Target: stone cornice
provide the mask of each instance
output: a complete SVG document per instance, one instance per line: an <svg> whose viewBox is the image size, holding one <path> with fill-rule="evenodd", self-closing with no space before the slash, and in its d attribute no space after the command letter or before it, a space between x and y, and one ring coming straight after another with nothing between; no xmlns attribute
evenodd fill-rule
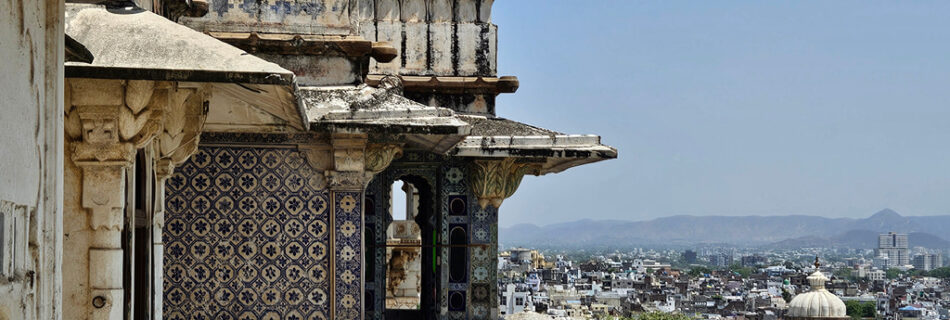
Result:
<svg viewBox="0 0 950 320"><path fill-rule="evenodd" d="M439 93L446 94L479 93L485 93L497 95L503 93L512 93L516 92L520 84L518 78L514 76L490 77L429 76L415 76L399 75L403 85L403 90L407 92ZM366 83L372 86L378 86L387 75L372 74L367 76Z"/></svg>
<svg viewBox="0 0 950 320"><path fill-rule="evenodd" d="M391 62L398 54L395 48L387 42L375 42L367 40L359 36L337 36L294 34L262 33L251 32L208 32L208 35L246 51L252 53L279 54L284 55L322 55L337 54L349 57L371 56L378 62Z"/></svg>

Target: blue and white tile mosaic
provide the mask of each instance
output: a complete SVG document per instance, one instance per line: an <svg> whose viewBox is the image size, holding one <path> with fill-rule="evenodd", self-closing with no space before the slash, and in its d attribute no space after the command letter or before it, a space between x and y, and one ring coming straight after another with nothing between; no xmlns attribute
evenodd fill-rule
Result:
<svg viewBox="0 0 950 320"><path fill-rule="evenodd" d="M362 261L363 257L362 234L362 192L356 191L354 192L333 192L334 202L334 219L336 227L334 240L335 244L335 274L336 300L335 319L361 319L362 301Z"/></svg>
<svg viewBox="0 0 950 320"><path fill-rule="evenodd" d="M165 244L164 306L166 319L329 319L330 284L329 243L330 208L328 191L320 189L322 176L311 169L299 152L293 149L202 146L187 162L180 166L166 184L166 221L163 233ZM358 240L360 230L340 229L337 239L338 243L347 243L351 237L339 237L352 232ZM344 272L337 274L337 281L349 279ZM359 274L358 263L349 274ZM359 305L359 295L357 290L354 305ZM353 217L344 212L346 220ZM360 252L349 253L358 257Z"/></svg>

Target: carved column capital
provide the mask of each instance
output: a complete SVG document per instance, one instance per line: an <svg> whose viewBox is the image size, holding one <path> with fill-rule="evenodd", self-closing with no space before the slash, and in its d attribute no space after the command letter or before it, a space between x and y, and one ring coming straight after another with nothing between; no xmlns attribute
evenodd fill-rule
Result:
<svg viewBox="0 0 950 320"><path fill-rule="evenodd" d="M367 182L366 176L364 172L365 167L364 160L365 149L367 144L367 138L363 135L333 135L330 140L332 147L332 156L333 169L326 171L326 177L331 190L362 190Z"/></svg>
<svg viewBox="0 0 950 320"><path fill-rule="evenodd" d="M474 160L469 167L470 175L469 184L475 195L481 208L486 208L489 204L498 209L503 201L513 195L517 189L523 177L527 173L537 172L538 167L534 164L516 162L514 158L506 158L497 160Z"/></svg>
<svg viewBox="0 0 950 320"><path fill-rule="evenodd" d="M81 198L82 206L89 210L89 225L91 229L117 231L122 229L125 188L125 168L132 163L137 149L149 143L161 128L161 121L164 110L154 104L153 93L154 81L133 81L90 79L68 80L66 85L70 87L70 99L66 102L66 114L65 131L72 150L72 160L83 172Z"/></svg>
<svg viewBox="0 0 950 320"><path fill-rule="evenodd" d="M362 190L372 180L373 176L388 167L392 160L402 155L402 147L397 144L367 144L366 136L339 135L331 137L328 143L322 144L304 145L300 146L300 150L305 156L311 167L324 175L326 186L333 190Z"/></svg>

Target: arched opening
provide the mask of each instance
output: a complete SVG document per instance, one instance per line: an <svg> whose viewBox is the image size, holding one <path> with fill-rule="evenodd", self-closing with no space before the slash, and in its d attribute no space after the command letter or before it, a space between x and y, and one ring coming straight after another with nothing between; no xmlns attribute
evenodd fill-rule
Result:
<svg viewBox="0 0 950 320"><path fill-rule="evenodd" d="M387 263L386 280L386 310L419 310L421 306L422 254L422 229L416 219L419 215L419 189L408 181L396 180L390 188L390 202L389 209L392 219L386 231L386 259Z"/></svg>
<svg viewBox="0 0 950 320"><path fill-rule="evenodd" d="M409 319L437 319L440 308L442 265L446 263L440 243L441 220L437 203L437 192L431 179L394 168L380 175L370 183L366 193L366 222L367 230L364 234L367 245L365 274L366 278L365 301L366 318L383 318L388 320Z"/></svg>
<svg viewBox="0 0 950 320"><path fill-rule="evenodd" d="M382 263L377 263L375 267L382 270L380 297L383 303L384 316L387 320L410 319L435 319L438 312L437 295L440 286L438 278L440 273L439 259L437 215L435 190L427 179L413 175L403 175L389 181L383 181L380 192L389 196L382 199L381 213L377 219L381 223L380 238L385 239L384 246L380 246L377 253L382 259Z"/></svg>

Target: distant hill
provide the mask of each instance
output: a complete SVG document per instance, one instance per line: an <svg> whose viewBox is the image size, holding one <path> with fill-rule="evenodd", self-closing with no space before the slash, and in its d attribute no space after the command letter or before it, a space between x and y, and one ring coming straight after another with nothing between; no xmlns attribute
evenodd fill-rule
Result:
<svg viewBox="0 0 950 320"><path fill-rule="evenodd" d="M691 246L699 244L727 244L740 246L799 247L842 247L869 248L875 246L877 234L891 231L908 233L911 246L921 246L935 248L950 248L950 240L939 236L950 237L950 216L903 216L889 209L885 209L867 218L859 219L796 215L784 216L675 216L643 221L601 220L585 220L541 226L521 224L499 229L499 241L506 246L547 246L570 247L625 246Z"/></svg>
<svg viewBox="0 0 950 320"><path fill-rule="evenodd" d="M870 249L875 248L877 237L881 232L865 230L850 230L850 231L830 237L823 237L809 236L784 240L767 245L765 247L786 249L793 248L814 247L837 248L847 248ZM909 232L908 239L912 247L920 246L921 247L941 249L950 248L950 241L943 239L938 236L929 233L921 232Z"/></svg>

